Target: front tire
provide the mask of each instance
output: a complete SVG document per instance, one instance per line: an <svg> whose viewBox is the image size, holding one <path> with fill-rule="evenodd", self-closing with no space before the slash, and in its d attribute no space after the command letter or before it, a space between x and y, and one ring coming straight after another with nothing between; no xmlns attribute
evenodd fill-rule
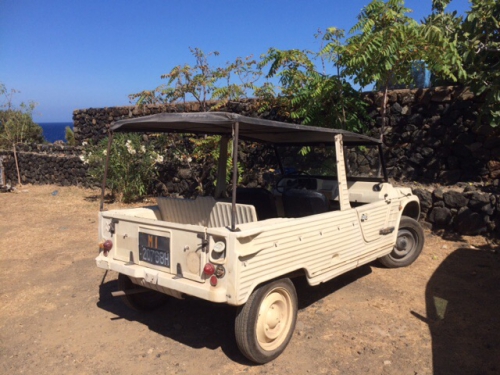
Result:
<svg viewBox="0 0 500 375"><path fill-rule="evenodd" d="M168 300L169 296L165 294L152 290L147 291L135 294L126 294L123 296L121 296L122 301L129 307L134 310L139 311L150 311L155 309L165 304ZM123 274L118 274L118 289L124 291L140 288L140 286L136 285L131 281L129 277Z"/></svg>
<svg viewBox="0 0 500 375"><path fill-rule="evenodd" d="M280 355L285 349L292 337L296 322L298 306L296 291L290 279L286 278L262 285L253 292L246 303L238 309L235 325L236 342L243 355L252 361L262 364L271 361Z"/></svg>
<svg viewBox="0 0 500 375"><path fill-rule="evenodd" d="M425 239L423 230L417 221L407 216L402 216L398 230L396 242L391 253L379 259L379 262L386 267L393 268L405 267L413 263L418 257L422 251Z"/></svg>

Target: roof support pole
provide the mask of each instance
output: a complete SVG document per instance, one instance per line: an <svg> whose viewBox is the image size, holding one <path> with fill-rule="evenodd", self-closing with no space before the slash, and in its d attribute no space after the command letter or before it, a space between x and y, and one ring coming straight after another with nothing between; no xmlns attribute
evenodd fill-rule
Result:
<svg viewBox="0 0 500 375"><path fill-rule="evenodd" d="M227 136L222 136L220 140L219 149L219 156L217 170L217 174L216 187L214 197L216 199L220 198L226 191L227 184L226 180L227 176L227 164L228 154L227 156L229 137ZM223 196L226 197L226 195Z"/></svg>
<svg viewBox="0 0 500 375"><path fill-rule="evenodd" d="M113 138L113 132L109 130L108 135L108 142L106 158L104 173L102 184L101 192L100 205L100 211L103 211L104 201L104 197L106 184L108 168L109 168L109 163L111 147L112 142Z"/></svg>
<svg viewBox="0 0 500 375"><path fill-rule="evenodd" d="M232 161L233 165L232 188L232 200L231 221L231 229L233 232L236 228L236 193L238 178L238 149L239 127L239 122L234 122L232 125L233 149L233 156Z"/></svg>
<svg viewBox="0 0 500 375"><path fill-rule="evenodd" d="M382 170L384 181L384 182L388 182L388 176L387 169L383 152L383 144L379 144L378 146L380 161L380 166Z"/></svg>

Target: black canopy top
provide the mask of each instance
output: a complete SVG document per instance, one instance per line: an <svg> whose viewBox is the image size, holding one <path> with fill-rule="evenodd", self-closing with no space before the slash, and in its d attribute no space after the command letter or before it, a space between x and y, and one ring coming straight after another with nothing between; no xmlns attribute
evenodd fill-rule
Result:
<svg viewBox="0 0 500 375"><path fill-rule="evenodd" d="M239 138L245 140L277 144L298 144L333 143L335 134L342 134L344 143L352 144L375 145L380 144L381 140L343 130L300 125L280 122L223 112L204 112L200 113L162 113L141 117L120 120L110 127L113 132L148 132L157 133L162 132L203 134L232 135L232 123L239 122Z"/></svg>

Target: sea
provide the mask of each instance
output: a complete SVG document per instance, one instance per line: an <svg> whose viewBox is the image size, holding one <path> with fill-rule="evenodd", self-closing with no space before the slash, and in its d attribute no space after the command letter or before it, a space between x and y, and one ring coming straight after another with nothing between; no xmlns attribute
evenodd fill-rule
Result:
<svg viewBox="0 0 500 375"><path fill-rule="evenodd" d="M52 143L59 140L66 142L65 135L65 129L68 125L73 130L73 122L42 122L37 124L43 128L43 135L46 141Z"/></svg>

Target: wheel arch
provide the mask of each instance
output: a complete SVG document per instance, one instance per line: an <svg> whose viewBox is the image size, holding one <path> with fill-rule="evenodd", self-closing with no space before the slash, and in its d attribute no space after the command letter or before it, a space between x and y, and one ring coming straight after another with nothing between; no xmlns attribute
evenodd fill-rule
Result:
<svg viewBox="0 0 500 375"><path fill-rule="evenodd" d="M419 220L420 216L420 206L418 202L416 201L412 201L408 203L407 203L402 212L402 215L405 216L409 217L417 221Z"/></svg>
<svg viewBox="0 0 500 375"><path fill-rule="evenodd" d="M252 285L249 289L244 299L238 302L237 306L243 306L248 300L251 294L257 289L263 285L271 283L278 280L287 278L294 282L294 279L302 279L307 280L307 272L304 268L300 268L293 271L288 272L284 274L268 279L259 281Z"/></svg>

